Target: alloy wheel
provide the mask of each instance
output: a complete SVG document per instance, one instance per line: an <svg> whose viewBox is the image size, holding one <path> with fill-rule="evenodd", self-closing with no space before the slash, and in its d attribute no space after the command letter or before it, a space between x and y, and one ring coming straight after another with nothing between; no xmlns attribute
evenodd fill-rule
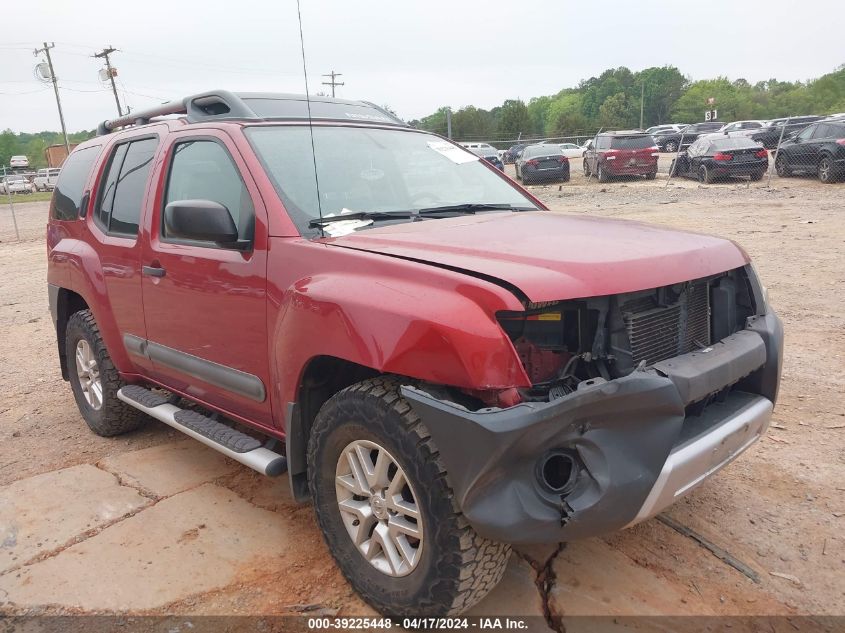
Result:
<svg viewBox="0 0 845 633"><path fill-rule="evenodd" d="M826 183L830 181L832 176L832 167L830 159L825 157L819 162L818 173L819 178L821 182Z"/></svg>
<svg viewBox="0 0 845 633"><path fill-rule="evenodd" d="M77 373L81 390L86 401L93 409L98 410L102 407L103 401L103 396L102 385L98 365L92 349L88 341L81 338L77 344L75 357Z"/></svg>
<svg viewBox="0 0 845 633"><path fill-rule="evenodd" d="M335 484L338 506L342 520L353 543L371 565L386 575L400 577L411 573L420 561L424 544L423 526L415 493L402 468L388 451L374 442L366 440L356 440L347 445L341 452L337 463Z"/></svg>

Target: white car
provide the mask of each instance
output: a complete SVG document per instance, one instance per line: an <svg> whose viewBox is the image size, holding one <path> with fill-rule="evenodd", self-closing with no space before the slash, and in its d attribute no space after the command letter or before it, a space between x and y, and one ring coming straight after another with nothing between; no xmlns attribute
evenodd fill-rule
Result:
<svg viewBox="0 0 845 633"><path fill-rule="evenodd" d="M586 148L573 143L562 143L558 144L561 149L563 155L569 159L580 158L585 154Z"/></svg>
<svg viewBox="0 0 845 633"><path fill-rule="evenodd" d="M37 191L52 191L54 188L60 172L60 168L43 168L38 170L33 182Z"/></svg>
<svg viewBox="0 0 845 633"><path fill-rule="evenodd" d="M480 150L489 151L493 153L497 152L496 148L488 143L482 142L462 142L458 144L462 145L461 146L470 150Z"/></svg>
<svg viewBox="0 0 845 633"><path fill-rule="evenodd" d="M35 193L35 185L22 176L16 176L6 176L4 180L0 184L3 194L30 193Z"/></svg>
<svg viewBox="0 0 845 633"><path fill-rule="evenodd" d="M687 124L662 124L653 126L645 130L646 133L652 135L664 133L671 133L680 132Z"/></svg>
<svg viewBox="0 0 845 633"><path fill-rule="evenodd" d="M29 167L29 162L28 158L24 155L15 155L11 156L9 164L11 168L24 168Z"/></svg>
<svg viewBox="0 0 845 633"><path fill-rule="evenodd" d="M726 124L716 131L712 133L712 136L722 135L732 137L740 136L741 137L747 137L759 131L768 125L768 121L764 120L746 120L744 121L737 121Z"/></svg>

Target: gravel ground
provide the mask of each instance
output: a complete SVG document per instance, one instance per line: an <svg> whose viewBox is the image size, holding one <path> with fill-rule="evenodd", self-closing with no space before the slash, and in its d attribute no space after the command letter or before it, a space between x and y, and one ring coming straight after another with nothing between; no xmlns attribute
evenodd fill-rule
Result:
<svg viewBox="0 0 845 633"><path fill-rule="evenodd" d="M683 180L629 180L600 184L573 170L572 182L529 188L555 211L631 219L721 235L738 241L752 256L786 329L786 352L781 395L769 434L745 455L672 508L667 516L723 548L758 574L757 584L658 519L612 536L555 548L529 548L513 559L503 585L478 607L477 613L546 614L845 614L845 379L840 371L845 357L845 223L845 185L824 186L811 179L794 179L706 186ZM323 545L309 507L294 505L283 483L263 479L242 467L215 463L215 454L195 447L169 428L154 422L128 436L104 440L88 432L59 373L53 331L46 305L44 241L47 203L22 203L14 205L22 240L16 243L8 207L0 207L0 270L3 280L0 314L4 368L0 386L0 613L41 613L268 614L308 612L350 614L371 613L345 584ZM234 540L210 528L229 525L234 533L246 519L266 525L279 547L269 547L244 527L244 537ZM61 505L36 492L47 486L66 486L69 476L80 492ZM120 512L91 506L100 493L129 505ZM149 534L168 553L149 551L138 534ZM240 548L241 558L220 558L221 548ZM62 517L58 532L47 523L53 515ZM159 594L145 589L167 586ZM191 520L179 513L189 507Z"/></svg>

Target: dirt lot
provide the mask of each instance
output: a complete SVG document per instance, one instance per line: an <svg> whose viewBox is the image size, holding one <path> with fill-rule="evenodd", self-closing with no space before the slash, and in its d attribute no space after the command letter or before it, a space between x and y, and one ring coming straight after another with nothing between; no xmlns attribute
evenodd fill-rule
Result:
<svg viewBox="0 0 845 633"><path fill-rule="evenodd" d="M620 534L556 548L529 548L513 558L504 582L473 613L522 615L745 614L845 614L845 380L841 371L845 354L845 185L823 186L810 179L773 180L771 188L743 183L702 186L690 181L587 182L576 169L571 183L531 188L555 210L632 219L722 235L739 241L754 259L788 333L782 390L770 433L744 456L668 511L669 519L694 531L747 566L757 583L719 559L697 542L656 518ZM8 207L0 207L0 326L4 372L0 376L0 613L263 614L310 613L371 614L352 592L329 558L309 508L292 503L284 480L266 480L152 420L141 432L114 439L101 439L88 432L58 371L52 326L46 305L44 228L47 203L16 204L22 242L15 242Z"/></svg>

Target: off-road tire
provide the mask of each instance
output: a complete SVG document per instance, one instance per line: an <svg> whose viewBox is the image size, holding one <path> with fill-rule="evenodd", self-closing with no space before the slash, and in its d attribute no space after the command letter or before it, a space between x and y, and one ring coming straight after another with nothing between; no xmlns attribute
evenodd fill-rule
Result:
<svg viewBox="0 0 845 633"><path fill-rule="evenodd" d="M317 416L310 434L307 456L310 489L317 519L332 555L345 577L364 600L386 616L438 616L457 615L481 600L502 579L511 551L510 546L483 538L470 526L458 507L443 462L426 428L399 391L401 382L391 377L379 377L360 382L337 393L324 404ZM423 526L423 551L415 568L405 576L389 576L372 566L353 543L341 519L335 487L337 461L344 448L354 440L369 440L385 448L399 462L415 492Z"/></svg>
<svg viewBox="0 0 845 633"><path fill-rule="evenodd" d="M124 384L109 355L95 320L90 310L83 310L72 315L68 321L66 331L66 351L70 384L79 410L88 426L95 434L105 437L114 436L132 431L138 428L144 421L143 413L131 407L117 398L117 392ZM77 344L82 337L87 341L97 360L102 388L102 406L98 409L93 408L84 397L76 370L75 357Z"/></svg>

